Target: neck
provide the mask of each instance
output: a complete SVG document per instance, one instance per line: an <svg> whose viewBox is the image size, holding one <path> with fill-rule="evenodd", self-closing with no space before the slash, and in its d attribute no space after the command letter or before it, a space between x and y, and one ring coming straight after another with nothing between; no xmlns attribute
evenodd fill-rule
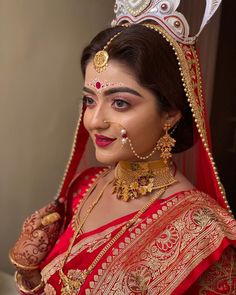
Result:
<svg viewBox="0 0 236 295"><path fill-rule="evenodd" d="M170 162L165 163L164 160L160 159L156 160L146 161L121 161L116 165L118 165L124 169L132 171L142 170L146 171L147 170L155 170L162 169L164 168L173 166L173 163L169 161Z"/></svg>

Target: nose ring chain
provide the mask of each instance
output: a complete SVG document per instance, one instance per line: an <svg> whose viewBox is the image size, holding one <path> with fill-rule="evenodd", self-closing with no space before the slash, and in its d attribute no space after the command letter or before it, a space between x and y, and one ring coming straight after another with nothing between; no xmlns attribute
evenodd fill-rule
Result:
<svg viewBox="0 0 236 295"><path fill-rule="evenodd" d="M145 160L151 157L156 151L158 147L157 148L157 143L156 145L152 151L147 155L146 156L142 156L138 155L138 154L135 150L131 141L130 138L128 138L126 129L121 125L119 123L115 123L121 126L120 134L121 136L121 142L123 147L128 141L131 150L132 152L135 156L137 158L140 160ZM110 123L114 123L116 122L107 121L109 120L104 120L103 122L108 124Z"/></svg>

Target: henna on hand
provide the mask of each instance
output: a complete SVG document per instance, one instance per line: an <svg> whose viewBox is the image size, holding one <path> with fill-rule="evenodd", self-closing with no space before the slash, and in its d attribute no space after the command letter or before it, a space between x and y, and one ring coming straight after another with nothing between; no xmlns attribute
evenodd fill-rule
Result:
<svg viewBox="0 0 236 295"><path fill-rule="evenodd" d="M12 261L16 262L15 265L23 266L31 268L38 267L39 265L45 258L51 249L54 245L58 238L63 221L62 214L63 216L63 205L58 203L54 202L39 210L35 212L28 218L26 220L23 225L22 231L18 240L15 245L10 252L10 257ZM59 215L62 218L58 219ZM21 269L24 267L20 267Z"/></svg>

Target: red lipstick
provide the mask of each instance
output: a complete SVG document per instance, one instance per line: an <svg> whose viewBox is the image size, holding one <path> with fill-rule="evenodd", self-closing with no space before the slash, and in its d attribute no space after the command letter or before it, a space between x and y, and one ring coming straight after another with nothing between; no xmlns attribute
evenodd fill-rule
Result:
<svg viewBox="0 0 236 295"><path fill-rule="evenodd" d="M117 139L115 138L110 138L102 135L96 134L95 135L95 141L97 146L101 147L105 147L109 145Z"/></svg>

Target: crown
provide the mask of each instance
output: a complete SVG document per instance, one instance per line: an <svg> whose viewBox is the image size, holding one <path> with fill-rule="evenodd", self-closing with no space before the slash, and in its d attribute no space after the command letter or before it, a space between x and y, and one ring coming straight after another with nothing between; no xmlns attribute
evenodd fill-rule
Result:
<svg viewBox="0 0 236 295"><path fill-rule="evenodd" d="M149 21L151 20L155 22L168 32L173 38L179 42L186 44L194 44L197 38L203 29L215 12L219 6L222 0L206 0L206 5L204 14L202 22L200 28L198 32L195 36L189 36L189 25L186 19L183 14L177 11L177 9L180 3L180 0L116 0L114 10L116 17L111 24L113 26L120 25L127 22L132 24L136 24Z"/></svg>

